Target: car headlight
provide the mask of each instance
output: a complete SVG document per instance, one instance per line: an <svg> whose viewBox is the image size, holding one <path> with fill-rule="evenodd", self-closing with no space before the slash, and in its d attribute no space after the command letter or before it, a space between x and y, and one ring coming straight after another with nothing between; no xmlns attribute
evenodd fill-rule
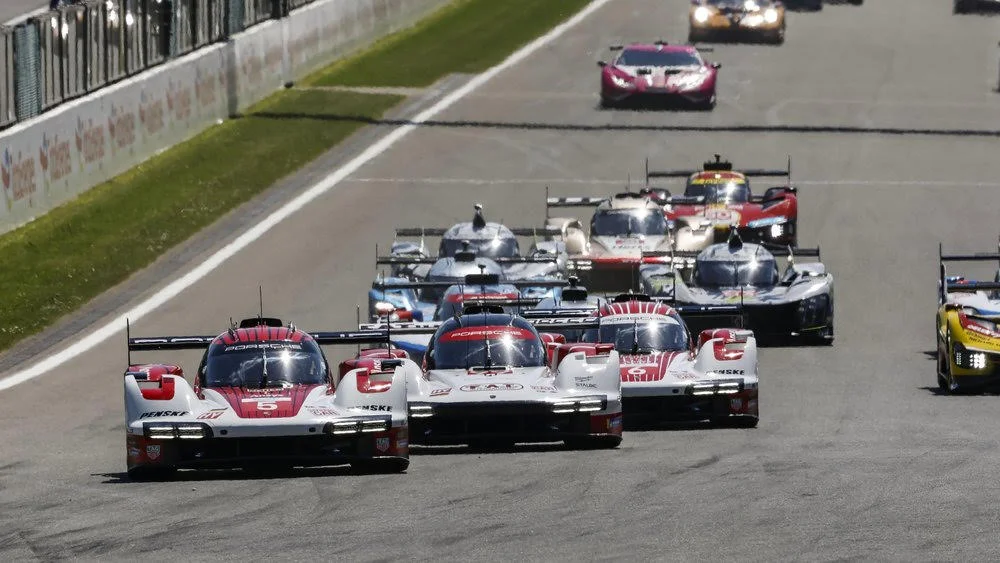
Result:
<svg viewBox="0 0 1000 563"><path fill-rule="evenodd" d="M747 224L747 228L754 229L777 225L784 225L788 220L786 216L777 216L775 217L770 217L749 221Z"/></svg>
<svg viewBox="0 0 1000 563"><path fill-rule="evenodd" d="M781 237L784 231L783 225L779 224L775 224L770 227L770 237L774 239Z"/></svg>
<svg viewBox="0 0 1000 563"><path fill-rule="evenodd" d="M695 75L691 74L673 82L675 87L681 90L692 90L701 87L707 77L706 75Z"/></svg>
<svg viewBox="0 0 1000 563"><path fill-rule="evenodd" d="M962 368L967 369L981 370L986 368L987 364L987 357L986 353L977 351L971 351L967 349L960 343L954 343L953 348L954 360L956 365Z"/></svg>
<svg viewBox="0 0 1000 563"><path fill-rule="evenodd" d="M772 8L768 8L764 13L764 21L770 24L776 23L778 20L778 11Z"/></svg>
<svg viewBox="0 0 1000 563"><path fill-rule="evenodd" d="M744 5L744 10L749 11L747 12L758 11L760 7L755 0L745 0Z"/></svg>
<svg viewBox="0 0 1000 563"><path fill-rule="evenodd" d="M630 89L635 88L635 84L631 81L627 80L620 76L611 73L611 79L613 84L619 88Z"/></svg>
<svg viewBox="0 0 1000 563"><path fill-rule="evenodd" d="M143 424L143 433L146 438L159 440L180 439L194 439L211 438L213 435L212 429L206 424L202 423L188 423L151 422Z"/></svg>
<svg viewBox="0 0 1000 563"><path fill-rule="evenodd" d="M826 321L829 307L829 295L823 294L804 299L799 304L798 312L801 328L811 328L823 325Z"/></svg>
<svg viewBox="0 0 1000 563"><path fill-rule="evenodd" d="M711 15L711 10L706 7L702 6L696 9L694 13L694 17L695 21L699 23L703 23L707 22Z"/></svg>
<svg viewBox="0 0 1000 563"><path fill-rule="evenodd" d="M763 16L757 13L745 17L742 21L742 23L750 27L755 27L761 25L765 21Z"/></svg>
<svg viewBox="0 0 1000 563"><path fill-rule="evenodd" d="M598 412L607 409L607 399L602 396L583 396L570 399L556 401L551 404L553 414L562 414L588 412Z"/></svg>

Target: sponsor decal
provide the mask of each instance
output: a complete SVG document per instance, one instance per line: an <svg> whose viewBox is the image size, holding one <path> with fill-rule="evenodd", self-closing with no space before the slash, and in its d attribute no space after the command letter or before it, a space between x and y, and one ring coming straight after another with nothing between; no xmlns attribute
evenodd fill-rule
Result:
<svg viewBox="0 0 1000 563"><path fill-rule="evenodd" d="M337 416L338 412L336 410L329 408L325 408L311 407L306 409L314 416Z"/></svg>
<svg viewBox="0 0 1000 563"><path fill-rule="evenodd" d="M446 301L453 303L459 303L465 301L504 301L517 299L517 294L497 293L483 293L477 294L469 293L465 294L461 293L455 293L447 296Z"/></svg>
<svg viewBox="0 0 1000 563"><path fill-rule="evenodd" d="M133 447L129 447L128 450L128 457L131 458L138 458L140 457L142 452L139 448Z"/></svg>
<svg viewBox="0 0 1000 563"><path fill-rule="evenodd" d="M161 445L146 445L146 454L149 460L153 460L154 461L160 458L161 454Z"/></svg>
<svg viewBox="0 0 1000 563"><path fill-rule="evenodd" d="M388 451L390 446L390 437L378 437L375 442L375 446L378 451L383 453Z"/></svg>
<svg viewBox="0 0 1000 563"><path fill-rule="evenodd" d="M401 439L397 440L397 449L403 449L408 447L408 439L403 438L405 439Z"/></svg>
<svg viewBox="0 0 1000 563"><path fill-rule="evenodd" d="M68 176L72 171L72 156L70 142L66 139L62 139L57 135L50 138L47 134L43 132L42 143L39 149L39 161L46 183L46 191L50 183L59 181Z"/></svg>
<svg viewBox="0 0 1000 563"><path fill-rule="evenodd" d="M607 427L609 431L616 431L622 428L622 415L618 415L612 417L607 420Z"/></svg>
<svg viewBox="0 0 1000 563"><path fill-rule="evenodd" d="M434 389L430 392L430 397L449 395L453 388L448 388Z"/></svg>
<svg viewBox="0 0 1000 563"><path fill-rule="evenodd" d="M476 326L457 329L443 334L439 338L440 341L445 342L508 338L522 340L533 340L535 337L533 332L527 329L510 326Z"/></svg>
<svg viewBox="0 0 1000 563"><path fill-rule="evenodd" d="M488 391L514 391L523 389L522 385L514 383L486 383L482 384L472 384L461 386L461 391L471 392Z"/></svg>
<svg viewBox="0 0 1000 563"><path fill-rule="evenodd" d="M297 349L301 349L302 347L301 343L271 342L264 342L262 343L253 343L232 345L224 347L224 352L228 352L248 350L258 349L263 350L274 350Z"/></svg>
<svg viewBox="0 0 1000 563"><path fill-rule="evenodd" d="M743 406L743 400L740 398L735 398L730 400L730 407L731 411L738 412L742 410Z"/></svg>
<svg viewBox="0 0 1000 563"><path fill-rule="evenodd" d="M694 380L699 379L699 376L695 373L687 371L681 372L671 372L671 376L678 380Z"/></svg>
<svg viewBox="0 0 1000 563"><path fill-rule="evenodd" d="M168 110L175 121L182 121L186 120L190 117L192 109L192 93L190 88L180 82L175 83L172 79L168 82L167 103Z"/></svg>
<svg viewBox="0 0 1000 563"><path fill-rule="evenodd" d="M587 375L589 376L578 376L574 377L575 382L579 383L580 382L592 381L593 380L593 376L591 375Z"/></svg>
<svg viewBox="0 0 1000 563"><path fill-rule="evenodd" d="M145 412L140 415L140 419L156 417L174 417L187 415L189 413L186 411L151 411L149 412Z"/></svg>
<svg viewBox="0 0 1000 563"><path fill-rule="evenodd" d="M754 288L747 287L742 289L724 289L720 291L722 301L728 303L738 303L743 299L757 297L758 291Z"/></svg>
<svg viewBox="0 0 1000 563"><path fill-rule="evenodd" d="M0 178L2 178L5 199L8 211L12 208L14 203L24 200L28 201L29 206L33 205L33 197L37 189L35 178L36 170L35 159L33 155L24 156L20 151L15 155L11 153L10 149L6 148L0 161Z"/></svg>
<svg viewBox="0 0 1000 563"><path fill-rule="evenodd" d="M143 130L146 135L154 135L160 132L163 128L165 123L164 116L165 113L163 100L159 97L155 97L142 91L140 95L139 114L139 120Z"/></svg>
<svg viewBox="0 0 1000 563"><path fill-rule="evenodd" d="M393 408L389 405L378 405L370 404L368 405L359 405L357 408L364 410L380 412L391 412Z"/></svg>
<svg viewBox="0 0 1000 563"><path fill-rule="evenodd" d="M714 374L715 375L744 375L745 370L741 369L721 369L719 370L714 370L709 373L710 375Z"/></svg>
<svg viewBox="0 0 1000 563"><path fill-rule="evenodd" d="M118 151L128 149L132 147L136 138L136 119L134 113L123 109L112 104L111 107L107 125L108 132L111 142L110 144L113 155Z"/></svg>
<svg viewBox="0 0 1000 563"><path fill-rule="evenodd" d="M579 388L588 388L597 389L598 385L594 383L577 383L575 386Z"/></svg>
<svg viewBox="0 0 1000 563"><path fill-rule="evenodd" d="M85 123L82 118L78 118L76 132L76 142L77 150L80 155L80 167L104 160L106 152L106 136L104 124L99 122L95 125L93 119L89 119Z"/></svg>
<svg viewBox="0 0 1000 563"><path fill-rule="evenodd" d="M201 414L197 416L197 419L202 420L208 420L217 419L221 417L226 411L226 409L214 409L207 412Z"/></svg>
<svg viewBox="0 0 1000 563"><path fill-rule="evenodd" d="M556 393L558 392L556 388L551 386L531 386L531 389L537 392L544 393Z"/></svg>

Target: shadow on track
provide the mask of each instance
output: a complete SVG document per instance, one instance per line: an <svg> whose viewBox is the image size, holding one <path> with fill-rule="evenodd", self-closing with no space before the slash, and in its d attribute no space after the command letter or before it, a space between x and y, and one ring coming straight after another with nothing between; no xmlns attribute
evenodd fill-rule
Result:
<svg viewBox="0 0 1000 563"><path fill-rule="evenodd" d="M1000 130L974 129L875 127L824 125L724 125L636 124L590 124L523 122L508 122L477 120L430 120L419 122L406 119L373 118L361 115L258 112L248 116L236 116L238 118L305 120L309 119L336 122L356 122L370 125L395 127L402 126L456 128L471 128L525 130L592 132L636 131L665 132L738 133L742 132L757 133L809 133L897 135L901 136L912 135L955 137L978 137L995 138L1000 137Z"/></svg>
<svg viewBox="0 0 1000 563"><path fill-rule="evenodd" d="M259 480L301 478L361 476L376 475L377 473L356 470L348 466L332 466L330 467L296 468L283 468L252 470L243 470L235 469L178 471L161 480L165 482L206 482L226 480L254 481ZM90 474L94 477L104 477L102 484L146 484L146 482L136 481L129 478L126 472Z"/></svg>
<svg viewBox="0 0 1000 563"><path fill-rule="evenodd" d="M522 453L539 453L565 451L575 451L579 449L567 446L561 442L553 442L549 443L525 444L509 444L499 443L475 445L437 446L426 446L410 445L410 456L415 457L484 454L488 455L499 454Z"/></svg>

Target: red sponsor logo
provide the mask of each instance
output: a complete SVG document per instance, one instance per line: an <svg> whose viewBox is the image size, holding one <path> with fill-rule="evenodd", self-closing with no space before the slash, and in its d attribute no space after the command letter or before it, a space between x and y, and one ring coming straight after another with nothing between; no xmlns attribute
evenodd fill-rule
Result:
<svg viewBox="0 0 1000 563"><path fill-rule="evenodd" d="M386 437L380 437L376 439L375 444L376 449L380 452L384 453L388 451L390 446L390 439L387 435Z"/></svg>
<svg viewBox="0 0 1000 563"><path fill-rule="evenodd" d="M34 194L37 189L35 178L36 170L36 164L33 156L23 156L19 151L15 157L7 147L4 151L0 165L0 170L8 208L15 202L27 199L30 205Z"/></svg>
<svg viewBox="0 0 1000 563"><path fill-rule="evenodd" d="M146 454L149 460L155 461L160 458L161 454L161 445L146 445Z"/></svg>
<svg viewBox="0 0 1000 563"><path fill-rule="evenodd" d="M447 296L447 301L453 303L459 303L465 301L504 301L517 299L517 294L500 293L470 294L456 293Z"/></svg>
<svg viewBox="0 0 1000 563"><path fill-rule="evenodd" d="M72 159L70 141L62 139L57 135L50 140L46 134L43 134L42 144L39 150L39 162L43 172L47 174L50 181L57 181L62 179L69 175L72 171Z"/></svg>
<svg viewBox="0 0 1000 563"><path fill-rule="evenodd" d="M113 149L125 149L130 147L134 144L136 137L136 118L134 113L129 111L124 111L112 104L107 126L109 135L112 141L111 145Z"/></svg>
<svg viewBox="0 0 1000 563"><path fill-rule="evenodd" d="M78 119L78 123L76 131L76 141L77 149L80 154L84 164L90 164L101 160L105 157L106 151L106 137L104 125L99 122L96 126L91 119L84 123L83 119Z"/></svg>
<svg viewBox="0 0 1000 563"><path fill-rule="evenodd" d="M440 336L439 340L444 342L474 340L495 339L509 338L521 340L531 340L535 338L534 334L529 330L517 327L509 326L479 326L477 327L469 327L457 329L446 333Z"/></svg>
<svg viewBox="0 0 1000 563"><path fill-rule="evenodd" d="M174 120L181 121L188 119L191 115L193 102L191 89L184 85L171 81L168 83L167 104L168 110L171 114Z"/></svg>
<svg viewBox="0 0 1000 563"><path fill-rule="evenodd" d="M155 134L162 130L164 126L164 103L161 98L148 95L143 91L141 95L139 109L139 120L146 134L151 135Z"/></svg>
<svg viewBox="0 0 1000 563"><path fill-rule="evenodd" d="M203 72L200 67L196 69L195 94L195 98L197 99L199 106L203 108L215 104L217 100L218 81L215 75L207 72Z"/></svg>
<svg viewBox="0 0 1000 563"><path fill-rule="evenodd" d="M200 414L196 419L207 420L218 419L226 412L225 409L216 409L218 410L213 410Z"/></svg>
<svg viewBox="0 0 1000 563"><path fill-rule="evenodd" d="M430 396L434 397L435 396L444 396L450 394L453 388L448 388L438 389L434 389L430 392Z"/></svg>

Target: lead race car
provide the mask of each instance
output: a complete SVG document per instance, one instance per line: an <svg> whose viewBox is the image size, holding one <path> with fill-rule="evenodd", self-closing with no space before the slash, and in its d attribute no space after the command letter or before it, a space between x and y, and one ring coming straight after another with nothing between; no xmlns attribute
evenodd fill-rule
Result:
<svg viewBox="0 0 1000 563"><path fill-rule="evenodd" d="M685 102L697 108L709 110L715 107L717 74L721 64L704 60L699 51L709 51L690 45L672 45L661 40L653 43L635 43L625 46L618 45L610 47L611 52L621 52L609 62L599 61L598 65L601 69L601 107L613 107L626 103L664 101Z"/></svg>
<svg viewBox="0 0 1000 563"><path fill-rule="evenodd" d="M940 274L937 319L937 382L942 391L953 393L993 388L1000 384L1000 247L996 253L960 254L945 255L939 245L939 266ZM948 262L997 262L998 268L992 282L970 280L962 276L949 276L945 267Z"/></svg>
<svg viewBox="0 0 1000 563"><path fill-rule="evenodd" d="M722 38L747 38L761 40L779 45L784 42L786 24L784 3L777 0L692 0L689 10L689 42L696 42ZM821 0L806 0L812 2L821 6Z"/></svg>
<svg viewBox="0 0 1000 563"><path fill-rule="evenodd" d="M408 395L411 440L414 445L442 445L507 446L519 442L545 442L564 441L567 446L583 448L615 448L622 438L621 388L618 353L608 349L598 354L568 353L556 370L548 367L547 345L562 340L556 336L539 333L534 324L544 326L566 322L562 319L541 320L532 323L517 315L509 314L499 304L467 303L461 314L439 323L382 323L360 326L361 334L388 330L394 336L432 333L421 369L410 363L405 367ZM392 347L363 350L343 365L343 369L353 369L402 356L405 352Z"/></svg>
<svg viewBox="0 0 1000 563"><path fill-rule="evenodd" d="M385 339L378 333L306 333L277 319L259 317L244 320L217 336L180 336L129 338L130 365L124 374L127 472L132 479L165 477L178 469L350 465L367 470L401 472L408 467L408 427L404 373L396 368L413 362L397 359L382 364L378 374L365 369L351 370L336 380L319 345L360 343ZM131 352L190 350L205 350L192 386L187 381L180 365L164 363L132 364Z"/></svg>
<svg viewBox="0 0 1000 563"><path fill-rule="evenodd" d="M797 245L797 188L791 185L791 157L785 169L758 169L734 170L732 162L722 160L720 155L716 153L714 160L705 162L700 170L650 170L646 160L646 190L662 194L658 201L662 204L673 235L675 249L682 251L700 250L711 244L726 241L734 227L744 241L783 247ZM761 196L755 196L750 189L750 177L771 177L786 178L788 183L783 186L770 187ZM656 178L686 178L686 184L683 196L670 196L668 190L653 187L651 180Z"/></svg>
<svg viewBox="0 0 1000 563"><path fill-rule="evenodd" d="M552 365L558 365L563 355L577 352L594 353L613 347L620 355L623 402L626 423L691 422L707 422L742 427L756 427L759 418L756 340L751 331L739 328L743 321L741 308L735 305L674 307L642 294L621 294L592 311L576 311L565 309L527 311L529 318L590 316L564 327L585 328L583 342L555 345ZM704 326L694 341L689 325Z"/></svg>
<svg viewBox="0 0 1000 563"><path fill-rule="evenodd" d="M795 256L820 258L820 249L768 249L758 244L744 243L734 230L727 243L714 244L699 252L669 252L669 263L644 265L640 269L643 291L684 305L715 305L738 304L744 309L747 325L759 340L784 341L790 339L801 343L831 344L834 337L834 279L821 262L795 263ZM776 260L779 256L787 257L787 265L782 273Z"/></svg>

